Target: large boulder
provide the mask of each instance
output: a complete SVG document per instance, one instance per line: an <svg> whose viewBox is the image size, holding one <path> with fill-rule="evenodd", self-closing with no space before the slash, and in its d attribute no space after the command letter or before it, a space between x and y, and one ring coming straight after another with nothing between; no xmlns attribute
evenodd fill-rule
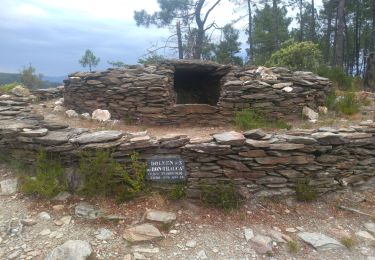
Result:
<svg viewBox="0 0 375 260"><path fill-rule="evenodd" d="M105 122L111 119L111 115L109 111L108 110L96 109L92 114L92 119L102 122Z"/></svg>
<svg viewBox="0 0 375 260"><path fill-rule="evenodd" d="M91 255L92 254L92 250L91 246L87 241L77 240L70 240L64 243L64 244L57 247L50 252L45 259L46 260L84 260L88 259Z"/></svg>

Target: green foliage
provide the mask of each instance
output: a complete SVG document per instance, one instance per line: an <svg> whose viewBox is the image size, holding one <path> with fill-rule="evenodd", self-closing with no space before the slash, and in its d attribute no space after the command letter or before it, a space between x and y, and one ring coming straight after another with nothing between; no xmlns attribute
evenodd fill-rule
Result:
<svg viewBox="0 0 375 260"><path fill-rule="evenodd" d="M182 199L186 197L186 188L185 184L175 184L171 191L170 189L168 194L168 198L171 200L178 200Z"/></svg>
<svg viewBox="0 0 375 260"><path fill-rule="evenodd" d="M63 168L60 161L56 159L52 158L52 154L48 154L44 151L40 150L37 156L36 165L36 173L35 177L24 177L21 184L21 191L27 194L36 194L44 198L51 198L57 195L59 192L67 190L68 185L66 180L64 174Z"/></svg>
<svg viewBox="0 0 375 260"><path fill-rule="evenodd" d="M256 110L250 109L240 111L236 112L234 121L235 125L236 126L242 129L249 130L247 129L266 128L289 129L291 128L291 126L287 124L287 123L280 119L272 119L266 118L263 114Z"/></svg>
<svg viewBox="0 0 375 260"><path fill-rule="evenodd" d="M126 64L124 62L120 61L108 61L108 65L109 64L114 68L122 68L126 66Z"/></svg>
<svg viewBox="0 0 375 260"><path fill-rule="evenodd" d="M236 191L235 186L231 183L227 184L223 182L220 182L216 184L204 184L200 186L201 192L201 200L205 205L224 209L225 210L230 210L239 208L242 202L242 198L240 194Z"/></svg>
<svg viewBox="0 0 375 260"><path fill-rule="evenodd" d="M265 65L270 66L287 67L293 70L300 70L315 71L318 67L322 59L322 55L319 49L318 45L311 42L293 42L286 45L282 45L281 49L273 53L271 57Z"/></svg>
<svg viewBox="0 0 375 260"><path fill-rule="evenodd" d="M131 161L129 165L123 165L114 160L111 156L111 151L97 151L94 153L87 152L82 154L79 164L79 169L81 174L84 179L84 182L80 190L84 195L91 196L114 196L119 201L123 201L131 199L140 194L145 187L145 178L146 168L145 164L138 161L138 155L135 153L130 156Z"/></svg>
<svg viewBox="0 0 375 260"><path fill-rule="evenodd" d="M333 89L328 95L326 99L326 104L325 102L326 107L330 110L334 110L335 109L337 96L335 91Z"/></svg>
<svg viewBox="0 0 375 260"><path fill-rule="evenodd" d="M254 16L253 22L254 26L253 35L253 44L254 60L255 64L263 65L271 56L273 52L277 51L277 47L275 43L275 37L277 33L274 24L274 16L272 8L267 2L262 9L256 9ZM288 27L292 20L291 18L287 17L287 10L285 6L277 8L277 16L279 42L285 42L289 37Z"/></svg>
<svg viewBox="0 0 375 260"><path fill-rule="evenodd" d="M165 60L164 56L155 54L147 56L143 60L142 58L138 60L138 63L144 65L154 65L163 62Z"/></svg>
<svg viewBox="0 0 375 260"><path fill-rule="evenodd" d="M91 72L93 67L95 67L99 64L100 60L100 58L97 58L93 53L91 50L87 49L84 54L79 61L80 64L84 67L89 67L89 71Z"/></svg>
<svg viewBox="0 0 375 260"><path fill-rule="evenodd" d="M345 74L341 68L337 67L329 67L324 65L317 67L316 73L320 76L325 77L336 83L338 88L342 90L350 90L352 87L352 82L353 78L352 77Z"/></svg>
<svg viewBox="0 0 375 260"><path fill-rule="evenodd" d="M358 113L361 105L354 92L348 92L344 94L344 96L339 97L337 102L336 105L336 110L343 114L348 115L352 115Z"/></svg>
<svg viewBox="0 0 375 260"><path fill-rule="evenodd" d="M20 85L19 83L15 82L14 83L4 84L5 85L0 85L0 94L3 94L8 93L14 88L18 85Z"/></svg>
<svg viewBox="0 0 375 260"><path fill-rule="evenodd" d="M296 183L295 191L296 189L296 197L298 201L305 202L310 202L316 200L318 196L316 189L312 186L309 185L309 180L305 179L301 180Z"/></svg>
<svg viewBox="0 0 375 260"><path fill-rule="evenodd" d="M346 248L351 249L356 245L354 244L356 244L354 239L350 237L343 237L340 241Z"/></svg>
<svg viewBox="0 0 375 260"><path fill-rule="evenodd" d="M299 250L299 245L297 241L291 240L287 242L287 247L289 252L292 253L297 253Z"/></svg>
<svg viewBox="0 0 375 260"><path fill-rule="evenodd" d="M233 28L234 27L230 24L226 24L228 25L225 25L222 31L223 35L223 40L219 41L221 42L215 46L215 59L218 63L225 64L242 65L242 59L239 57L235 55L240 52L241 48L240 49L241 44L239 41L239 31Z"/></svg>
<svg viewBox="0 0 375 260"><path fill-rule="evenodd" d="M40 74L36 75L36 70L30 63L28 67L24 67L22 71L20 73L20 80L23 85L31 89L35 89L42 88L43 86L42 75Z"/></svg>

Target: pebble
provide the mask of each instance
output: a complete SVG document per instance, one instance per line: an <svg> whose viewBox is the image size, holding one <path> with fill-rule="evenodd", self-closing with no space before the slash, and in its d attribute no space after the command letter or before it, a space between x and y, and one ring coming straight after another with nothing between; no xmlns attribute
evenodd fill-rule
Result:
<svg viewBox="0 0 375 260"><path fill-rule="evenodd" d="M51 218L51 216L46 212L40 212L38 215L39 219L44 220L50 220Z"/></svg>
<svg viewBox="0 0 375 260"><path fill-rule="evenodd" d="M60 205L55 205L53 206L53 210L58 211L60 211L64 209L64 205L58 204Z"/></svg>
<svg viewBox="0 0 375 260"><path fill-rule="evenodd" d="M244 231L244 233L246 241L252 240L251 239L254 237L254 233L252 229L250 228L245 228Z"/></svg>
<svg viewBox="0 0 375 260"><path fill-rule="evenodd" d="M192 248L196 247L197 242L195 240L191 240L187 242L186 245L187 247Z"/></svg>
<svg viewBox="0 0 375 260"><path fill-rule="evenodd" d="M208 258L204 250L200 250L197 254L196 257L197 259L201 260L208 259Z"/></svg>
<svg viewBox="0 0 375 260"><path fill-rule="evenodd" d="M293 228L286 228L285 231L290 233L294 233L297 232L297 229Z"/></svg>
<svg viewBox="0 0 375 260"><path fill-rule="evenodd" d="M50 235L51 234L51 230L49 229L46 229L42 230L39 234L42 236Z"/></svg>

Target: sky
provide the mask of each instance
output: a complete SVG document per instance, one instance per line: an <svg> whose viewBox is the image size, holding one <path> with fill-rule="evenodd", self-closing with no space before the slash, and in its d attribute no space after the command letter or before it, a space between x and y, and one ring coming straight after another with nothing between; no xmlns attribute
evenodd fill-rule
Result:
<svg viewBox="0 0 375 260"><path fill-rule="evenodd" d="M83 70L78 61L87 49L92 50L101 61L96 69L100 70L109 67L108 61L119 60L129 64L134 64L147 53L147 49L157 44L161 45L170 34L169 29L158 29L154 27L149 28L137 27L133 17L134 11L144 9L151 13L158 10L157 0L0 0L0 72L18 72L25 66L31 63L38 73L50 76L63 76L73 72ZM233 4L224 0L213 12L211 16L220 27L236 18L239 10L235 11ZM244 24L236 24L237 29L243 29ZM317 0L318 7L321 1Z"/></svg>

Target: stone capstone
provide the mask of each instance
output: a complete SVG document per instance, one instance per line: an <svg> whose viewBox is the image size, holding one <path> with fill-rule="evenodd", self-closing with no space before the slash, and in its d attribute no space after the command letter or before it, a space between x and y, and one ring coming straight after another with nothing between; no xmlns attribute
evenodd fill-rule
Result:
<svg viewBox="0 0 375 260"><path fill-rule="evenodd" d="M227 145L239 146L245 143L245 137L243 134L233 131L229 131L231 132L226 132L218 134L213 135L213 137L216 141L218 144Z"/></svg>

